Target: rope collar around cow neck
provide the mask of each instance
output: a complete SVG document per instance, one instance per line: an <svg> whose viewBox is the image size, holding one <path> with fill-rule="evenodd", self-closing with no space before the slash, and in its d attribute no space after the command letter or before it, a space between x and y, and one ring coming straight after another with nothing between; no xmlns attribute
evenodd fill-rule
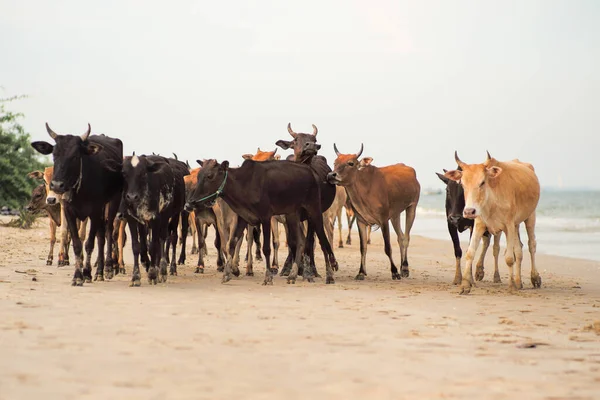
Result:
<svg viewBox="0 0 600 400"><path fill-rule="evenodd" d="M217 190L217 191L209 195L202 198L196 202L201 203L213 197L215 197L215 201L223 192L224 186L225 186L228 175L228 170L225 171L225 176L222 183L221 184ZM211 205L211 207L214 203L214 200Z"/></svg>

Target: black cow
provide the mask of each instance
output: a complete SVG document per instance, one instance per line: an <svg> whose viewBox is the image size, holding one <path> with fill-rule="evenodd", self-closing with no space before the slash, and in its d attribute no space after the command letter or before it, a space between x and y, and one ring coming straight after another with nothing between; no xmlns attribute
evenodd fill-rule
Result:
<svg viewBox="0 0 600 400"><path fill-rule="evenodd" d="M463 232L469 228L471 237L473 231L474 219L467 219L463 217L463 212L465 205L464 190L461 184L447 178L443 174L435 173L446 185L446 200L445 205L448 230L453 243L456 262L456 270L453 284L457 285L461 283L462 279L461 265L462 251L458 234ZM480 282L484 276L484 259L490 243L490 233L486 230L483 237L483 248L477 263L475 278ZM495 265L494 282L501 283L498 267L498 262L500 233L494 236L493 254L494 254Z"/></svg>
<svg viewBox="0 0 600 400"><path fill-rule="evenodd" d="M196 188L189 199L186 208L191 209L198 204L211 204L220 196L229 205L238 216L237 224L232 238L229 244L229 250L223 278L224 283L231 279L232 269L232 255L247 225L262 225L264 258L266 263L264 284L273 284L270 254L271 216L285 214L291 238L300 242L296 250L296 261L288 278L288 283L295 283L298 272L298 267L304 244L300 236L300 213L304 212L317 233L325 257L327 272L326 284L334 283L333 269L338 267L330 244L327 239L323 226L320 189L314 172L308 165L285 161L268 161L260 162L245 160L240 168L229 168L228 160L220 164L216 160L198 161L203 167L198 173L198 180ZM239 277L239 270L236 266L233 274Z"/></svg>
<svg viewBox="0 0 600 400"><path fill-rule="evenodd" d="M91 126L82 136L60 135L51 130L46 122L47 133L56 141L55 145L40 141L31 144L41 154L53 154L54 164L53 178L50 184L51 190L63 195L65 216L72 239L76 262L72 285L81 286L84 281L91 282L91 255L94 248L94 240L97 236L98 246L98 263L95 280L104 280L105 259L104 252L105 241L108 241L106 256L106 273L108 280L113 277L113 264L111 255L113 236L113 223L119 204L123 182L121 174L122 164L122 141L103 135L91 135ZM90 230L86 246L86 261L83 269L82 245L77 228L77 219L83 220L90 217Z"/></svg>
<svg viewBox="0 0 600 400"><path fill-rule="evenodd" d="M279 140L275 144L285 150L291 149L295 152L286 158L287 161L292 161L308 165L313 169L316 174L318 182L320 186L321 200L321 207L323 212L327 211L334 201L336 193L336 186L327 182L327 174L333 170L328 166L326 158L317 154L321 147L317 142L317 137L318 131L317 127L313 124L313 133L297 133L292 130L291 123L288 123L287 129L289 134L293 137L293 141ZM315 276L319 276L315 266L314 257L314 229L309 223L308 230L306 235L307 239L305 251L310 260L310 266ZM281 272L281 276L289 275L293 253L293 249L295 245L293 239L290 246L290 241L288 238L288 255ZM302 220L307 219L303 215Z"/></svg>
<svg viewBox="0 0 600 400"><path fill-rule="evenodd" d="M170 271L173 276L177 274L175 255L177 239L177 229L181 212L185 202L185 188L183 176L190 174L185 164L179 161L158 156L134 156L128 157L123 161L123 174L124 180L122 209L126 209L132 240L132 248L134 255L134 265L132 275L131 286L141 286L141 277L139 268L140 240L143 246L145 238L145 225L151 228L152 240L150 247L150 265L147 271L149 283L166 282L168 261L165 248L168 239L173 246L173 255L170 262Z"/></svg>

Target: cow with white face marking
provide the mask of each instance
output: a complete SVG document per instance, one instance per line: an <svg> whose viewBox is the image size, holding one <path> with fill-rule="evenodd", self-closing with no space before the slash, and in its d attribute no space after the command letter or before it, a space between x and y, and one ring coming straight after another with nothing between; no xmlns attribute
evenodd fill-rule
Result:
<svg viewBox="0 0 600 400"><path fill-rule="evenodd" d="M171 275L177 275L176 267L175 252L177 240L177 229L180 217L185 201L185 189L184 178L189 172L185 163L172 159L168 159L160 156L138 156L134 154L131 158L127 157L123 162L123 172L124 182L122 211L124 208L130 228L134 261L131 286L141 286L141 277L139 267L139 243L138 230L141 225L150 227L152 235L152 241L150 247L150 265L148 269L148 283L167 282L167 259L165 249L166 243L169 238L173 247L173 255L170 263Z"/></svg>
<svg viewBox="0 0 600 400"><path fill-rule="evenodd" d="M521 264L523 255L519 232L519 225L524 222L528 236L528 245L531 258L531 281L534 288L541 287L541 278L535 266L536 241L535 234L536 209L540 195L540 185L532 165L518 160L502 162L491 157L488 152L486 162L479 164L467 164L461 161L455 152L455 158L460 169L446 172L443 176L461 183L464 190L465 204L463 217L475 220L474 229L466 256L466 262L462 275L462 285L461 294L468 294L473 284L472 267L473 258L486 227L490 233L495 234L501 231L505 233L507 245L505 259L509 269L509 289L522 289L521 272ZM513 266L516 270L513 275Z"/></svg>

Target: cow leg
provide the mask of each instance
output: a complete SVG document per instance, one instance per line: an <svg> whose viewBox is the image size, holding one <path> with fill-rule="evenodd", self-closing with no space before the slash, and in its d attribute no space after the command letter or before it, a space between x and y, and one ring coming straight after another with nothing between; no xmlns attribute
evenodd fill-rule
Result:
<svg viewBox="0 0 600 400"><path fill-rule="evenodd" d="M482 281L485 275L484 268L484 259L490 244L490 235L487 231L482 237L483 245L482 250L478 259L476 266L475 281Z"/></svg>
<svg viewBox="0 0 600 400"><path fill-rule="evenodd" d="M247 249L245 258L246 262L246 276L254 276L253 269L253 259L252 250L254 242L253 237L254 228L252 225L248 225L247 230L246 239L247 245Z"/></svg>
<svg viewBox="0 0 600 400"><path fill-rule="evenodd" d="M244 231L248 225L246 221L239 217L237 217L236 227L232 236L229 243L229 248L227 261L224 268L224 272L222 280L222 283L225 283L231 280L231 275L239 276L239 268L232 269L233 258L232 256L235 252L237 246L243 237Z"/></svg>
<svg viewBox="0 0 600 400"><path fill-rule="evenodd" d="M528 237L528 249L530 254L531 264L531 281L533 288L540 288L542 283L542 279L537 269L535 261L536 247L537 247L535 231L536 217L536 213L533 213L529 218L524 221Z"/></svg>
<svg viewBox="0 0 600 400"><path fill-rule="evenodd" d="M99 215L97 213L90 216L90 231L87 239L85 243L86 258L83 270L83 277L85 282L91 282L92 278L91 273L92 267L91 262L91 258L94 248L94 242L96 238L98 231L98 225L102 223L102 211ZM74 236L78 236L76 229L74 232L71 232L71 236L74 241Z"/></svg>
<svg viewBox="0 0 600 400"><path fill-rule="evenodd" d="M105 267L110 265L110 276L107 272L107 279L111 279L113 275L112 274L112 266L108 263L111 261L110 252L111 243L107 247L107 258L105 258L104 248L106 243L107 225L102 215L98 223L98 227L96 233L96 238L98 246L96 273L95 272L94 280L104 281L105 275ZM109 243L112 238L112 229L111 229ZM86 251L87 249L87 242L86 244ZM110 225L112 226L112 222ZM93 246L92 249L93 252Z"/></svg>
<svg viewBox="0 0 600 400"><path fill-rule="evenodd" d="M214 245L217 252L217 265L224 265L223 254L224 254L221 236L220 235L216 223L215 226L215 234Z"/></svg>
<svg viewBox="0 0 600 400"><path fill-rule="evenodd" d="M494 283L501 283L501 280L498 267L498 263L500 250L500 242L501 232L498 232L498 233L494 235L493 252L494 260Z"/></svg>
<svg viewBox="0 0 600 400"><path fill-rule="evenodd" d="M237 242L234 253L232 257L232 270L239 269L240 257L241 248L243 241L241 238ZM232 235L236 232L235 231L234 229Z"/></svg>
<svg viewBox="0 0 600 400"><path fill-rule="evenodd" d="M255 257L257 261L263 261L262 255L261 252L261 241L260 243L261 230L260 226L256 226L253 230L253 238L256 245L256 250Z"/></svg>
<svg viewBox="0 0 600 400"><path fill-rule="evenodd" d="M469 294L472 286L474 285L472 271L472 266L473 260L480 242L483 235L486 230L486 226L481 221L478 217L474 224L473 233L470 240L469 247L466 254L466 259L465 266L462 273L462 281L460 294Z"/></svg>
<svg viewBox="0 0 600 400"><path fill-rule="evenodd" d="M197 230L195 213L194 211L190 212L188 217L189 219L189 225L191 230L191 234L193 242L191 250L191 254L196 254L198 251L197 243L196 238L196 232Z"/></svg>
<svg viewBox="0 0 600 400"><path fill-rule="evenodd" d="M206 246L205 243L205 239L203 234L203 230L200 227L202 226L199 220L198 216L196 222L198 228L196 231L199 251L198 252L198 260L196 269L194 273L199 273L203 274L205 265L204 262L204 256L205 254L203 250Z"/></svg>
<svg viewBox="0 0 600 400"><path fill-rule="evenodd" d="M151 226L151 232L150 255L150 266L147 272L149 284L152 285L152 284L156 285L158 283L158 279L159 271L156 265L161 263L162 253L161 249L165 244L163 241L161 244L161 227L159 221L153 220Z"/></svg>
<svg viewBox="0 0 600 400"><path fill-rule="evenodd" d="M453 282L454 286L460 284L462 280L461 265L462 251L461 247L458 233L458 229L452 223L448 222L447 224L448 230L452 240L454 251L455 258L456 262L455 269L455 277Z"/></svg>
<svg viewBox="0 0 600 400"><path fill-rule="evenodd" d="M57 266L69 265L67 244L68 238L68 228L69 230L68 224L66 220L65 209L65 204L61 201L61 214L60 237L59 247L58 262Z"/></svg>
<svg viewBox="0 0 600 400"><path fill-rule="evenodd" d="M514 251L515 257L515 286L519 289L523 288L521 276L521 269L523 257L523 252L522 250L523 244L520 237L520 225L515 225L516 234Z"/></svg>
<svg viewBox="0 0 600 400"><path fill-rule="evenodd" d="M389 224L387 220L381 224L381 229L384 242L384 250L386 255L387 255L390 262L390 267L391 275L393 280L400 280L401 276L398 272L398 270L393 261L392 250L390 241L390 237ZM399 215L391 219L399 221Z"/></svg>
<svg viewBox="0 0 600 400"><path fill-rule="evenodd" d="M360 247L361 259L359 271L354 280L363 280L367 276L366 267L367 242L367 224L358 219L357 220L357 225L359 236Z"/></svg>
<svg viewBox="0 0 600 400"><path fill-rule="evenodd" d="M351 245L351 234L352 226L355 220L356 220L356 216L354 214L351 210L346 209L347 220L348 224L348 233L347 237L346 242L347 245Z"/></svg>
<svg viewBox="0 0 600 400"><path fill-rule="evenodd" d="M369 226L367 226L367 244L371 244L371 236L372 228L369 224Z"/></svg>
<svg viewBox="0 0 600 400"><path fill-rule="evenodd" d="M206 242L206 239L208 231L209 224L207 223L203 223L201 229L200 229L204 239L203 243L204 243L202 248L201 251L203 251L205 256L208 254Z"/></svg>
<svg viewBox="0 0 600 400"><path fill-rule="evenodd" d="M103 218L101 226L103 235L103 239L106 238L106 256L105 260L101 260L102 262L101 266L103 271L106 270L106 279L112 279L114 275L114 267L112 255L112 251L114 244L114 235L113 237L114 222L120 205L121 197L120 193L113 197L107 206L106 221ZM99 244L99 256L104 251L104 239ZM98 269L97 274L98 276Z"/></svg>
<svg viewBox="0 0 600 400"><path fill-rule="evenodd" d="M301 228L300 231L297 242L299 247L303 248L302 254L304 255L300 259L296 258L299 269L299 274L302 274L304 280L308 280L308 282L314 282L314 277L320 277L316 269L314 261L315 237L315 233L312 224L308 221L306 232Z"/></svg>
<svg viewBox="0 0 600 400"><path fill-rule="evenodd" d="M270 216L261 221L261 225L263 236L263 251L265 259L265 279L262 285L273 284L273 272L271 269L271 258L270 260L271 252L271 245L270 241L271 233L271 216Z"/></svg>
<svg viewBox="0 0 600 400"><path fill-rule="evenodd" d="M118 269L120 273L124 274L126 273L124 261L124 248L126 237L125 229L128 223L129 222L125 220L121 220L119 224L118 239ZM138 241L138 257L139 255L139 239ZM137 227L136 232L137 234ZM133 246L133 241L132 244ZM139 269L139 264L138 267Z"/></svg>
<svg viewBox="0 0 600 400"><path fill-rule="evenodd" d="M140 223L134 220L138 225L139 238L140 246L140 259L145 268L146 272L148 272L151 263L150 258L150 250L148 247L148 237L150 230L146 224Z"/></svg>
<svg viewBox="0 0 600 400"><path fill-rule="evenodd" d="M129 216L127 219L130 231L131 236L131 240L132 250L134 258L134 262L131 280L130 287L136 287L141 286L141 275L139 266L140 250L140 243L138 231L138 222ZM122 256L122 253L119 255Z"/></svg>
<svg viewBox="0 0 600 400"><path fill-rule="evenodd" d="M273 248L273 256L272 269L274 274L278 274L278 265L279 267L278 258L278 252L280 243L279 238L279 229L278 222L274 216L271 219L272 242Z"/></svg>
<svg viewBox="0 0 600 400"><path fill-rule="evenodd" d="M505 231L506 238L505 261L508 267L509 275L509 289L512 290L517 289L514 273L515 253L515 246L517 239L517 232L514 225L508 224Z"/></svg>
<svg viewBox="0 0 600 400"><path fill-rule="evenodd" d="M286 217L286 222L288 233L288 244L294 252L292 263L288 276L287 283L295 284L299 269L299 264L303 262L302 258L305 253L305 244L306 238L301 228L302 224L298 216L288 214ZM307 265L304 269L308 269Z"/></svg>
<svg viewBox="0 0 600 400"><path fill-rule="evenodd" d="M338 247L343 249L344 245L342 237L342 208L340 208L342 207L338 208L336 217L338 230Z"/></svg>
<svg viewBox="0 0 600 400"><path fill-rule="evenodd" d="M333 271L338 269L338 265L330 243L327 238L324 228L322 214L307 209L309 220L309 224L313 226L318 238L325 259L326 269L326 284L331 284L335 283Z"/></svg>
<svg viewBox="0 0 600 400"><path fill-rule="evenodd" d="M177 276L176 249L178 238L178 227L180 219L180 213L178 213L173 217L172 217L168 223L166 234L167 234L168 238L172 244L172 256L170 260L169 273L174 276ZM165 282L167 281L167 264L169 264L168 258L164 266L164 270L161 262L161 271L162 281ZM187 223L184 224L187 230ZM187 218L184 219L187 221Z"/></svg>
<svg viewBox="0 0 600 400"><path fill-rule="evenodd" d="M181 265L185 264L186 258L186 246L187 238L189 227L189 212L183 210L180 215L181 227L181 249L180 256L177 263Z"/></svg>
<svg viewBox="0 0 600 400"><path fill-rule="evenodd" d="M82 271L83 263L82 248L82 244L77 234L73 238L73 248L76 260L75 265L75 269L73 278L72 282L72 286L82 286L84 282L84 279ZM73 232L77 232L76 218L73 212L69 207L64 207L65 217L66 221L65 226L66 227Z"/></svg>
<svg viewBox="0 0 600 400"><path fill-rule="evenodd" d="M54 248L56 241L56 223L51 219L53 218L49 218L50 222L49 221L50 235L50 246L49 253L48 253L46 265L52 265L53 259Z"/></svg>
<svg viewBox="0 0 600 400"><path fill-rule="evenodd" d="M288 253L280 274L280 276L289 276L292 266L296 252L296 249L298 245L297 240L290 236L290 226L286 218L285 224L284 225L288 250Z"/></svg>

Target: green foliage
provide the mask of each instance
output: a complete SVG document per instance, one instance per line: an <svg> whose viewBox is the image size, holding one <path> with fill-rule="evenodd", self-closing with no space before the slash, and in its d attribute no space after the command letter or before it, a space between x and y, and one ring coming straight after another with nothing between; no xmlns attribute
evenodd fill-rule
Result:
<svg viewBox="0 0 600 400"><path fill-rule="evenodd" d="M34 187L39 183L27 177L28 173L35 170L43 170L44 166L50 164L48 158L38 154L30 145L31 140L30 136L17 121L24 115L6 110L6 103L22 97L15 97L0 99L0 206L7 206L13 208L19 208L28 200Z"/></svg>

